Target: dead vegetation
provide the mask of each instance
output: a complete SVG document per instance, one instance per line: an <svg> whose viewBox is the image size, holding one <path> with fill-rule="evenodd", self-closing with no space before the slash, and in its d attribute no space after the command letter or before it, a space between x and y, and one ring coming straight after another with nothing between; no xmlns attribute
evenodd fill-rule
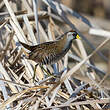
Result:
<svg viewBox="0 0 110 110"><path fill-rule="evenodd" d="M38 1L34 0L31 2L23 0L19 3L14 2L6 0L2 0L0 7L5 7L8 11L0 14L1 18L0 23L0 80L0 109L7 109L11 110L16 109L24 110L57 109L68 109L79 110L110 109L110 96L109 92L110 86L109 87L110 62L110 58L106 56L100 51L102 48L106 48L107 42L109 45L110 39L110 32L96 27L101 26L99 20L96 21L89 16L85 17L81 15L62 4L58 3L55 1L41 0L45 5L46 10L38 10ZM24 57L25 53L22 50L23 47L19 44L19 40L20 41L33 45L43 42L57 39L55 37L61 35L70 29L74 29L78 32L82 39L77 41L72 44L72 48L64 58L56 64L52 66L43 66L46 70L52 73L58 73L57 77L49 76L39 67L37 67L36 72L36 82L33 82L34 67L36 63L30 60L28 60ZM108 71L106 72L101 69L94 64L95 60L94 55L97 55L100 60L106 62L108 65ZM95 47L90 40L87 39L83 33L86 33L89 37L89 38L96 34L99 39L104 38L95 49ZM88 53L86 49L85 44L92 50ZM21 11L17 9L17 6L22 5ZM107 21L103 21L104 25L108 24ZM97 21L100 25L95 25Z"/></svg>

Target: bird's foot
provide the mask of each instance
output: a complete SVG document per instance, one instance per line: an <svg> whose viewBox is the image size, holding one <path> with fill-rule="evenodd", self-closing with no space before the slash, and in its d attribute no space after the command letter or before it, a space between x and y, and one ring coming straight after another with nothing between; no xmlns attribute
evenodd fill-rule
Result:
<svg viewBox="0 0 110 110"><path fill-rule="evenodd" d="M50 76L54 76L52 77L56 78L60 77L65 70L67 70L67 68L65 68L61 71L56 73L51 73Z"/></svg>
<svg viewBox="0 0 110 110"><path fill-rule="evenodd" d="M56 73L52 73L57 76L61 76L62 73L66 70L68 69L66 68L65 68L61 71Z"/></svg>

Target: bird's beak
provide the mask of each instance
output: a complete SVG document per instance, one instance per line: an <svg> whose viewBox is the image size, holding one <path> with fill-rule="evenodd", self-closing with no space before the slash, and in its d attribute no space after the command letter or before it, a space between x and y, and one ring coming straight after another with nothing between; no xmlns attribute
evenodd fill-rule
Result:
<svg viewBox="0 0 110 110"><path fill-rule="evenodd" d="M76 38L79 39L81 39L79 35L77 34Z"/></svg>

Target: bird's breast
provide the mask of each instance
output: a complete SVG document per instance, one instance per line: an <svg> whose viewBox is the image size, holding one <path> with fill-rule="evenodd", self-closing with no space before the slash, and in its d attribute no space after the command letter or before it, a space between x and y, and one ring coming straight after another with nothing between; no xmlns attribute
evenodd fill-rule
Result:
<svg viewBox="0 0 110 110"><path fill-rule="evenodd" d="M30 53L30 54L29 58L33 60L42 65L49 65L53 64L57 62L61 59L63 58L61 57L64 57L66 53L67 53L71 46L72 42L73 41L70 42L65 39L64 39L57 41L48 45L47 44L43 46L45 47L39 48L38 48Z"/></svg>
<svg viewBox="0 0 110 110"><path fill-rule="evenodd" d="M71 46L72 42L72 41L68 43L64 43L66 44L62 47L64 48L61 48L58 52L54 52L50 54L46 57L44 58L42 62L44 63L42 64L53 64L57 62L61 59L63 59L61 58L65 56L65 55L69 50Z"/></svg>

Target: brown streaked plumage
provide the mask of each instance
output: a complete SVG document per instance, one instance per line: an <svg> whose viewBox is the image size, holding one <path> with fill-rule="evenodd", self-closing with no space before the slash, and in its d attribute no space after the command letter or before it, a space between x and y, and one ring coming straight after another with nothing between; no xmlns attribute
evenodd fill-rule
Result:
<svg viewBox="0 0 110 110"><path fill-rule="evenodd" d="M43 64L48 65L53 64L55 63L63 57L64 57L66 53L67 53L71 46L72 42L74 39L78 39L79 37L76 31L70 31L68 32L67 32L56 40L54 41L46 42L33 46L28 45L21 42L20 43L27 49L31 51L29 54L29 59L33 60L39 64L40 65L45 65Z"/></svg>

